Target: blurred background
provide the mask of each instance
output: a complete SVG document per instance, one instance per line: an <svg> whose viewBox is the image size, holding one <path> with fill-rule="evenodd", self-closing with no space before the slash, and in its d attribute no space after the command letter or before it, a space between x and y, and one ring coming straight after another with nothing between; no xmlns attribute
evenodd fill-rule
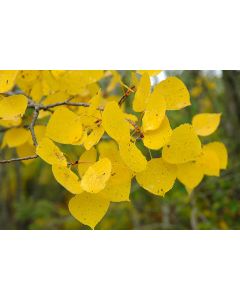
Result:
<svg viewBox="0 0 240 300"><path fill-rule="evenodd" d="M190 196L180 183L176 182L175 187L163 198L152 195L138 186L134 180L132 184L131 202L111 203L110 208L103 220L97 225L96 229L240 229L240 159L240 72L236 71L166 71L153 78L153 84L166 77L174 75L182 79L190 91L192 105L178 112L170 111L171 123L173 128L184 122L190 122L194 114L202 112L222 112L221 124L217 132L201 140L205 143L217 140L222 141L227 147L229 154L229 164L227 170L222 172L220 177L206 177ZM16 163L0 165L0 229L88 229L72 217L68 211L67 204L71 195L54 180L50 166L38 159L26 166L21 163ZM129 77L129 71L121 71L122 78L128 85ZM4 158L8 149L3 149L0 153L0 159ZM0 132L0 140L4 134Z"/></svg>

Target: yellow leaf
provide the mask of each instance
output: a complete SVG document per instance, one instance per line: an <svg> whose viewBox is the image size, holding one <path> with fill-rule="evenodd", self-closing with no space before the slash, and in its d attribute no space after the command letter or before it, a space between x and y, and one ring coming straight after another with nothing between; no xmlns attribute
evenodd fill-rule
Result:
<svg viewBox="0 0 240 300"><path fill-rule="evenodd" d="M40 80L39 80L35 82L34 83L30 91L30 97L36 102L40 102L40 101L43 97L44 96L48 94L49 93L44 93L43 88L44 90L43 86L43 82Z"/></svg>
<svg viewBox="0 0 240 300"><path fill-rule="evenodd" d="M98 109L102 101L102 97L101 90L99 90L97 95L96 95L92 98L90 99L88 103L91 105L88 108L88 112L90 115L94 115L96 112L97 111L98 113Z"/></svg>
<svg viewBox="0 0 240 300"><path fill-rule="evenodd" d="M17 154L19 158L32 156L35 155L35 147L31 144L28 143L30 142L26 142L26 143L17 147L16 150ZM22 163L26 165L27 165L33 162L34 160L35 159L32 159L28 160L23 160Z"/></svg>
<svg viewBox="0 0 240 300"><path fill-rule="evenodd" d="M18 75L16 81L17 86L26 94L29 95L32 89L35 82L41 79L40 78L41 71L35 70L23 70L18 73Z"/></svg>
<svg viewBox="0 0 240 300"><path fill-rule="evenodd" d="M23 95L12 95L14 96L4 97L4 98L0 100L0 119L9 120L13 120L15 119L23 116L26 110L28 103L28 102L27 98Z"/></svg>
<svg viewBox="0 0 240 300"><path fill-rule="evenodd" d="M4 139L3 144L6 145L11 148L16 147L17 147L26 143L31 137L31 135L29 131L23 128L12 128L8 130L7 131L4 136Z"/></svg>
<svg viewBox="0 0 240 300"><path fill-rule="evenodd" d="M150 95L151 89L151 84L149 76L147 73L144 73L138 85L137 90L134 97L133 104L133 110L137 112L141 112L145 110L148 99Z"/></svg>
<svg viewBox="0 0 240 300"><path fill-rule="evenodd" d="M110 102L106 104L102 117L102 125L109 136L116 140L118 142L125 141L129 140L130 136L130 129L129 125L125 119L125 115L124 114L121 110L116 102Z"/></svg>
<svg viewBox="0 0 240 300"><path fill-rule="evenodd" d="M64 107L59 107L54 113L50 119L48 123L46 131L46 135L53 140L59 143L66 144L74 144L78 142L81 138L83 133L81 117L77 115L68 109Z"/></svg>
<svg viewBox="0 0 240 300"><path fill-rule="evenodd" d="M71 145L83 145L84 141L87 139L88 135L88 130L87 129L83 127L83 132L80 140L77 142Z"/></svg>
<svg viewBox="0 0 240 300"><path fill-rule="evenodd" d="M201 136L207 136L215 132L218 127L220 123L220 119L221 115L220 113L200 113L202 114L198 114L193 117L192 124L197 134Z"/></svg>
<svg viewBox="0 0 240 300"><path fill-rule="evenodd" d="M145 73L146 73L150 76L156 76L161 73L161 70L139 70L136 72L142 75Z"/></svg>
<svg viewBox="0 0 240 300"><path fill-rule="evenodd" d="M164 97L155 92L153 92L149 98L144 114L142 121L143 127L143 131L148 131L155 130L159 128L165 116L166 108L166 103Z"/></svg>
<svg viewBox="0 0 240 300"><path fill-rule="evenodd" d="M84 192L84 193L74 196L69 202L69 208L70 212L77 220L83 224L87 225L94 229L97 224L99 223L106 213L108 209L109 205L109 200L103 198L98 195Z"/></svg>
<svg viewBox="0 0 240 300"><path fill-rule="evenodd" d="M188 162L184 164L181 164L177 165L177 177L181 183L182 182L188 189L193 189L197 186L199 185L202 180L204 175L203 172L202 166L196 161L192 161L194 162Z"/></svg>
<svg viewBox="0 0 240 300"><path fill-rule="evenodd" d="M111 174L111 170L112 166L111 165L111 161L107 158L103 158L98 161L89 167L85 173L82 178L81 185L82 189L87 192L92 193L97 193L104 189L108 180L109 180Z"/></svg>
<svg viewBox="0 0 240 300"><path fill-rule="evenodd" d="M15 127L20 125L22 121L22 119L20 118L15 118L17 119L9 120L0 120L0 126L7 128L10 127Z"/></svg>
<svg viewBox="0 0 240 300"><path fill-rule="evenodd" d="M116 85L121 83L121 76L117 71L113 70L110 73L112 76L111 80L107 88L107 93L110 93L115 89Z"/></svg>
<svg viewBox="0 0 240 300"><path fill-rule="evenodd" d="M170 125L168 119L166 115L165 117L159 128L153 131L149 131L144 133L143 142L146 147L150 149L156 150L161 148L169 142L172 132L171 126Z"/></svg>
<svg viewBox="0 0 240 300"><path fill-rule="evenodd" d="M131 71L131 86L133 86L135 87L136 90L139 84L139 81L137 75L135 71Z"/></svg>
<svg viewBox="0 0 240 300"><path fill-rule="evenodd" d="M17 77L18 71L14 70L1 70L0 73L0 93L4 93L10 91L13 87L15 85L16 77Z"/></svg>
<svg viewBox="0 0 240 300"><path fill-rule="evenodd" d="M178 110L190 105L191 105L190 100L190 95L186 87L182 81L176 77L170 77L165 80L161 81L155 88L154 91L165 97L167 108L167 110Z"/></svg>
<svg viewBox="0 0 240 300"><path fill-rule="evenodd" d="M198 162L201 164L204 174L210 176L219 176L220 174L220 164L219 159L217 153L209 148L210 147L203 146L202 153L200 157L198 158Z"/></svg>
<svg viewBox="0 0 240 300"><path fill-rule="evenodd" d="M167 145L164 145L162 155L163 159L168 162L174 164L186 163L186 162L195 160L199 156L201 152L201 143L193 128L190 124L183 124L173 130L171 137Z"/></svg>
<svg viewBox="0 0 240 300"><path fill-rule="evenodd" d="M225 169L227 168L228 160L228 153L226 147L223 143L219 142L213 142L204 146L205 149L208 149L216 153L218 157L220 165L220 169Z"/></svg>
<svg viewBox="0 0 240 300"><path fill-rule="evenodd" d="M109 201L114 202L129 201L129 197L131 188L132 171L128 169L124 163L120 160L118 161L112 161L112 170L110 178L105 188L101 193L106 199L109 199Z"/></svg>
<svg viewBox="0 0 240 300"><path fill-rule="evenodd" d="M89 108L91 107L79 107L77 113L80 117L83 125L87 128L91 128L92 126L96 126L97 122L101 123L100 122L102 117L101 118L101 113L100 111L95 109L96 110Z"/></svg>
<svg viewBox="0 0 240 300"><path fill-rule="evenodd" d="M45 137L46 130L46 126L42 125L36 125L34 128L35 133L37 141L40 142L40 140L44 137Z"/></svg>
<svg viewBox="0 0 240 300"><path fill-rule="evenodd" d="M102 70L70 70L72 71L68 71L61 76L61 90L67 91L69 94L74 95L79 94L82 92L83 88L99 80L103 77L104 73Z"/></svg>
<svg viewBox="0 0 240 300"><path fill-rule="evenodd" d="M81 188L80 181L77 175L68 168L69 167L58 165L52 165L52 171L55 178L58 183L60 184L66 189L73 194L79 194L83 192L83 191Z"/></svg>
<svg viewBox="0 0 240 300"><path fill-rule="evenodd" d="M52 73L54 77L58 78L64 75L67 71L65 70L51 70L51 74Z"/></svg>
<svg viewBox="0 0 240 300"><path fill-rule="evenodd" d="M93 146L91 149L84 152L80 157L78 161L78 172L81 177L82 177L90 166L96 162L97 156L97 152L95 148Z"/></svg>
<svg viewBox="0 0 240 300"><path fill-rule="evenodd" d="M135 172L139 172L143 171L146 167L147 165L147 161L145 157L135 144L130 141L128 142L119 144L120 155L125 164L132 170Z"/></svg>
<svg viewBox="0 0 240 300"><path fill-rule="evenodd" d="M87 151L88 150L90 149L99 142L102 137L104 133L104 128L101 126L97 126L93 128L90 133L85 139L83 144Z"/></svg>
<svg viewBox="0 0 240 300"><path fill-rule="evenodd" d="M156 195L164 196L166 192L167 192L172 189L176 179L177 171L176 166L169 164L166 162L161 158L155 158L157 159L152 159L148 161L147 166L145 170L141 172L136 174L136 179L139 185L143 187L143 188Z"/></svg>
<svg viewBox="0 0 240 300"><path fill-rule="evenodd" d="M49 138L45 137L42 139L41 139L37 147L36 152L42 159L51 165L56 165L67 166L67 162L65 157L63 153L60 150Z"/></svg>
<svg viewBox="0 0 240 300"><path fill-rule="evenodd" d="M98 153L99 151L99 156L103 158L103 157L107 157L108 158L112 161L118 161L119 159L119 154L118 147L115 141L113 140L103 140L97 145Z"/></svg>

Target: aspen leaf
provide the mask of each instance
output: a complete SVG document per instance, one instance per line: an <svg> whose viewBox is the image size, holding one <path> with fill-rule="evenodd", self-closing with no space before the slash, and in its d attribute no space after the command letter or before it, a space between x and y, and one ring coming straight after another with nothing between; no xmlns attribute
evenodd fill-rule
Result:
<svg viewBox="0 0 240 300"><path fill-rule="evenodd" d="M0 73L0 93L4 93L10 91L13 87L15 85L16 77L17 77L18 71L14 70L1 70Z"/></svg>
<svg viewBox="0 0 240 300"><path fill-rule="evenodd" d="M161 73L161 70L139 70L136 72L142 75L145 73L146 73L150 76L156 76Z"/></svg>
<svg viewBox="0 0 240 300"><path fill-rule="evenodd" d="M176 77L170 77L162 81L155 87L154 91L165 97L167 108L167 110L178 110L190 105L191 105L190 100L190 95L185 85L181 80Z"/></svg>
<svg viewBox="0 0 240 300"><path fill-rule="evenodd" d="M12 127L16 127L20 125L22 121L20 117L18 118L16 118L12 120L0 120L0 126L7 128Z"/></svg>
<svg viewBox="0 0 240 300"><path fill-rule="evenodd" d="M52 171L55 178L57 182L70 192L73 194L79 194L83 192L83 191L81 188L80 181L77 175L67 167L66 166L58 165L52 165Z"/></svg>
<svg viewBox="0 0 240 300"><path fill-rule="evenodd" d="M88 103L91 105L88 108L89 115L90 114L94 114L97 110L98 112L98 107L100 106L102 99L101 90L99 90L97 95L96 95L92 98L90 99Z"/></svg>
<svg viewBox="0 0 240 300"><path fill-rule="evenodd" d="M72 70L67 72L61 76L61 90L66 90L69 94L74 95L81 93L84 87L95 82L99 80L103 77L104 73L102 70Z"/></svg>
<svg viewBox="0 0 240 300"><path fill-rule="evenodd" d="M220 174L220 162L217 153L210 148L205 146L203 146L202 153L200 157L198 158L198 162L201 164L204 174L210 176L219 176Z"/></svg>
<svg viewBox="0 0 240 300"><path fill-rule="evenodd" d="M141 172L136 174L136 179L139 185L143 187L143 188L156 195L164 196L166 192L167 192L172 189L173 186L175 182L177 174L177 170L176 166L169 164L166 162L161 158L155 158L157 159L152 159L148 161L147 166L145 170Z"/></svg>
<svg viewBox="0 0 240 300"><path fill-rule="evenodd" d="M162 155L163 159L168 162L174 164L186 163L186 162L195 160L199 156L201 152L201 143L193 128L190 124L183 124L173 130L171 137L167 145L164 145Z"/></svg>
<svg viewBox="0 0 240 300"><path fill-rule="evenodd" d="M29 131L23 128L12 128L8 130L7 131L4 136L4 139L3 144L6 145L11 148L20 146L27 142L31 137L31 135Z"/></svg>
<svg viewBox="0 0 240 300"><path fill-rule="evenodd" d="M34 84L39 80L41 80L41 71L35 70L23 70L19 72L16 79L16 83L19 88L26 94L29 95L31 91Z"/></svg>
<svg viewBox="0 0 240 300"><path fill-rule="evenodd" d="M213 142L203 146L206 149L208 149L216 153L218 157L221 169L225 169L227 168L228 160L228 155L226 147L223 143L219 142Z"/></svg>
<svg viewBox="0 0 240 300"><path fill-rule="evenodd" d="M102 140L97 146L98 152L99 152L99 156L103 158L103 157L107 157L108 158L112 161L118 161L120 156L119 153L117 143L113 140L106 141Z"/></svg>
<svg viewBox="0 0 240 300"><path fill-rule="evenodd" d="M42 139L41 139L36 149L36 152L39 157L40 157L49 164L52 165L56 165L67 166L67 162L65 157L64 155L60 150L49 138L45 137Z"/></svg>
<svg viewBox="0 0 240 300"><path fill-rule="evenodd" d="M110 102L106 104L102 117L102 124L107 134L118 142L126 141L129 140L130 136L130 130L129 125L125 119L124 113L121 110L116 102Z"/></svg>
<svg viewBox="0 0 240 300"><path fill-rule="evenodd" d="M125 175L121 180L122 182L125 178L124 177L126 176L127 181L130 174L131 178L135 175L135 172L128 167L124 162L120 155L120 152L116 143L112 140L109 141L101 141L98 145L99 158L105 157L109 158L111 160L112 164L112 175L115 174L119 174L123 170L125 171ZM116 176L120 181L120 176ZM116 178L114 178L115 180L116 182Z"/></svg>
<svg viewBox="0 0 240 300"><path fill-rule="evenodd" d="M42 71L34 70L21 70L23 71L19 71L17 77L17 83L18 87L19 85L22 90L21 83L29 84L33 84L40 76L40 72Z"/></svg>
<svg viewBox="0 0 240 300"><path fill-rule="evenodd" d="M109 72L110 73L108 74L112 76L108 86L106 90L107 93L110 93L115 89L116 85L120 83L121 82L121 78L120 74L116 71L112 70L113 71Z"/></svg>
<svg viewBox="0 0 240 300"><path fill-rule="evenodd" d="M181 183L182 182L188 189L193 189L197 186L199 185L202 180L204 175L203 172L202 166L196 161L191 161L193 162L189 162L182 164L177 165L177 177Z"/></svg>
<svg viewBox="0 0 240 300"><path fill-rule="evenodd" d="M146 109L146 105L151 92L151 84L149 76L147 73L144 73L138 85L137 90L134 97L133 104L133 110L137 112L141 112L145 110Z"/></svg>
<svg viewBox="0 0 240 300"><path fill-rule="evenodd" d="M129 201L129 197L131 188L131 180L133 175L132 171L128 169L126 165L125 165L121 160L112 162L112 169L110 178L105 188L101 193L105 198L109 199L109 201L114 202Z"/></svg>
<svg viewBox="0 0 240 300"><path fill-rule="evenodd" d="M108 209L109 205L109 200L106 199L96 194L94 194L83 192L84 193L74 196L69 202L69 208L70 212L77 220L83 224L88 226L94 229L97 224L99 223L106 213Z"/></svg>
<svg viewBox="0 0 240 300"><path fill-rule="evenodd" d="M144 114L142 121L143 127L143 131L155 130L159 128L165 116L166 108L166 103L164 97L155 92L153 92L149 98Z"/></svg>
<svg viewBox="0 0 240 300"><path fill-rule="evenodd" d="M19 158L32 156L35 155L35 147L31 144L28 142L26 142L26 143L17 147L16 150L17 154ZM28 160L23 160L22 163L26 165L28 165L34 161L34 159L30 159Z"/></svg>
<svg viewBox="0 0 240 300"><path fill-rule="evenodd" d="M221 115L220 113L202 113L194 116L192 122L193 127L198 135L203 136L207 136L215 132L218 127L220 123L220 119Z"/></svg>
<svg viewBox="0 0 240 300"><path fill-rule="evenodd" d="M131 74L131 80L132 86L134 86L137 90L137 88L139 84L139 82L136 72L132 71Z"/></svg>
<svg viewBox="0 0 240 300"><path fill-rule="evenodd" d="M76 113L80 116L82 123L85 128L91 128L94 124L96 127L96 122L98 121L100 122L102 117L101 116L101 112L98 110L90 109L90 107L79 107L77 112Z"/></svg>
<svg viewBox="0 0 240 300"><path fill-rule="evenodd" d="M82 189L87 192L92 193L97 193L104 189L108 180L109 180L111 174L111 170L112 166L111 165L111 161L107 158L103 158L98 161L89 167L85 173L82 178L81 185Z"/></svg>
<svg viewBox="0 0 240 300"><path fill-rule="evenodd" d="M90 133L85 139L83 144L87 151L88 150L90 149L99 142L102 137L104 133L104 128L101 126L97 126L93 128Z"/></svg>
<svg viewBox="0 0 240 300"><path fill-rule="evenodd" d="M29 94L32 99L34 99L34 101L39 103L43 97L47 95L49 91L44 93L44 91L43 82L39 80L40 81L36 81L33 85L30 91L30 94Z"/></svg>
<svg viewBox="0 0 240 300"><path fill-rule="evenodd" d="M15 119L23 116L26 110L28 103L28 102L27 98L23 95L12 95L14 96L4 97L4 98L0 100L0 119L10 120L14 120Z"/></svg>
<svg viewBox="0 0 240 300"><path fill-rule="evenodd" d="M81 177L82 177L90 166L96 162L97 156L97 152L95 148L93 146L91 149L84 152L80 157L78 161L78 172Z"/></svg>
<svg viewBox="0 0 240 300"><path fill-rule="evenodd" d="M52 73L54 77L58 78L62 76L66 73L66 70L51 70L51 74Z"/></svg>
<svg viewBox="0 0 240 300"><path fill-rule="evenodd" d="M77 112L80 117L81 115L81 119L83 124L86 128L91 128L101 124L102 115L100 110L98 109L102 100L102 97L100 92L99 90L98 94L88 101L89 107L79 107Z"/></svg>
<svg viewBox="0 0 240 300"><path fill-rule="evenodd" d="M83 131L82 126L82 122L80 116L77 115L68 109L64 107L59 107L54 113L50 119L47 126L46 131L46 135L53 140L59 143L66 144L72 144L76 143L81 139Z"/></svg>
<svg viewBox="0 0 240 300"><path fill-rule="evenodd" d="M161 148L169 142L172 132L171 126L170 126L168 118L167 119L166 115L163 121L158 129L152 131L144 132L143 142L145 146L149 148L150 149L156 150Z"/></svg>
<svg viewBox="0 0 240 300"><path fill-rule="evenodd" d="M145 157L135 144L130 141L126 143L121 143L119 146L120 155L125 164L133 171L135 172L139 172L143 171L146 167L147 165L147 161Z"/></svg>
<svg viewBox="0 0 240 300"><path fill-rule="evenodd" d="M37 141L40 142L40 140L44 137L45 137L46 130L46 126L42 125L36 125L34 128L35 133Z"/></svg>
<svg viewBox="0 0 240 300"><path fill-rule="evenodd" d="M78 142L71 144L74 145L83 145L85 140L87 139L88 135L88 129L83 127L83 132L81 138Z"/></svg>

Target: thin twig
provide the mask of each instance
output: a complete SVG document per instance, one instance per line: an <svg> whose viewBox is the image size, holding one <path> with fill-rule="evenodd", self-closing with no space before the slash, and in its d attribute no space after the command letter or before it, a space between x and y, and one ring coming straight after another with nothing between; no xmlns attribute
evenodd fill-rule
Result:
<svg viewBox="0 0 240 300"><path fill-rule="evenodd" d="M33 159L35 159L39 156L36 154L35 155L24 157L18 158L14 158L6 160L0 160L0 164L4 164L8 163L21 161Z"/></svg>
<svg viewBox="0 0 240 300"><path fill-rule="evenodd" d="M39 114L39 110L35 108L34 113L33 111L33 116L30 126L29 124L29 129L31 133L33 143L35 147L38 145L34 129L35 124L37 120Z"/></svg>
<svg viewBox="0 0 240 300"><path fill-rule="evenodd" d="M130 119L126 118L126 122L127 120L134 128L135 132L139 134L140 136L140 138L144 138L144 134L141 130L139 126L133 121Z"/></svg>
<svg viewBox="0 0 240 300"><path fill-rule="evenodd" d="M128 88L128 89L120 99L118 103L120 107L122 104L123 104L126 99L131 93L135 92L135 86L134 86L130 88Z"/></svg>

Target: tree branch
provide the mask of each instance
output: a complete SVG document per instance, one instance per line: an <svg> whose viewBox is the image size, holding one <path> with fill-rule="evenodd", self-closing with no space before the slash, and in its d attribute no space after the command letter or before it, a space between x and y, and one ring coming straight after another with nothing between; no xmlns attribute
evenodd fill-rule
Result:
<svg viewBox="0 0 240 300"><path fill-rule="evenodd" d="M39 114L39 110L37 109L35 109L33 113L33 117L30 126L29 124L29 129L31 133L33 143L35 147L38 145L34 129L35 124L37 120Z"/></svg>
<svg viewBox="0 0 240 300"><path fill-rule="evenodd" d="M34 108L32 121L28 127L30 131L33 143L33 144L36 148L38 144L34 128L39 115L39 113L42 109L44 111L49 110L52 108L65 105L68 106L86 107L90 107L91 103L79 102L69 102L74 98L73 96L68 99L64 101L51 104L47 105L44 105L40 103L35 103L32 99L28 99L28 108ZM26 157L18 158L14 158L7 160L0 160L0 164L2 164L21 161L33 159L37 158L38 156L36 153L35 155ZM128 119L125 120L130 123L135 129L135 130L141 134L137 125L132 120ZM131 92L133 92L130 88L126 93L120 100L120 104L121 104L121 100L125 99ZM98 110L102 111L105 109L101 106L97 108ZM2 130L5 131L5 128ZM10 128L6 128L6 130L8 129Z"/></svg>
<svg viewBox="0 0 240 300"><path fill-rule="evenodd" d="M35 155L24 157L18 158L14 158L6 160L0 160L0 164L5 164L13 162L23 161L26 160L35 159L39 156L36 154Z"/></svg>

